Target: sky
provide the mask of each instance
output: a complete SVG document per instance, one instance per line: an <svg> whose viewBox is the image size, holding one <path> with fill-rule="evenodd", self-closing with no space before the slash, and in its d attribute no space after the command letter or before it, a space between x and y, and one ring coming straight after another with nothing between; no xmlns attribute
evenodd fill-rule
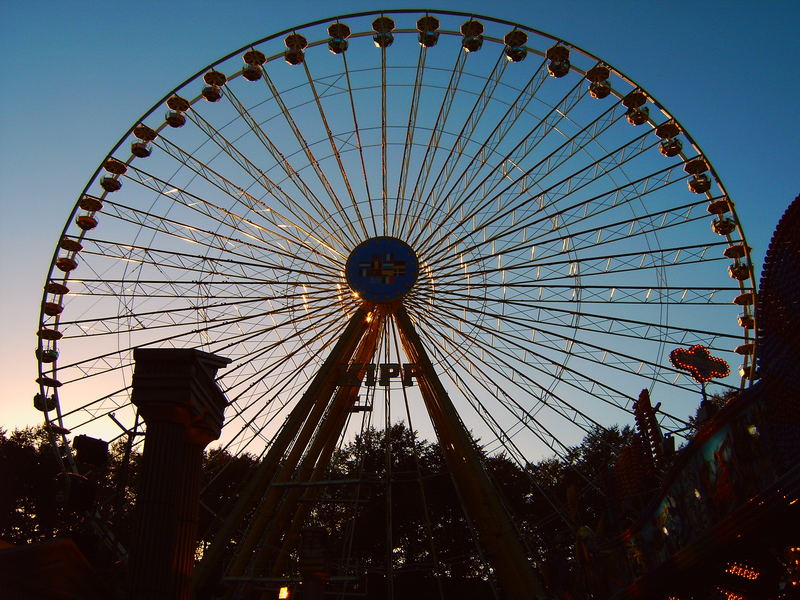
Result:
<svg viewBox="0 0 800 600"><path fill-rule="evenodd" d="M139 116L175 86L217 58L276 31L311 20L365 10L415 7L418 3L331 2L185 2L48 2L4 0L0 6L0 193L3 216L0 220L0 326L3 334L0 346L0 424L7 429L40 422L30 400L36 390L35 336L44 279L63 225L76 199L106 153ZM676 116L702 148L736 204L758 271L777 220L800 189L800 128L800 84L795 72L800 50L795 31L800 5L791 1L753 2L650 2L566 0L559 3L509 0L503 3L440 0L427 8L471 11L524 24L559 37L598 56L632 78Z"/></svg>

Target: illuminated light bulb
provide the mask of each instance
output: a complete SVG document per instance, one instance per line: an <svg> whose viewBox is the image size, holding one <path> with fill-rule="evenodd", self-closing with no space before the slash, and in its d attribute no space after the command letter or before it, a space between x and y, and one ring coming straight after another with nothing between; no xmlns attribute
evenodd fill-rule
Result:
<svg viewBox="0 0 800 600"><path fill-rule="evenodd" d="M279 591L278 598L280 600L284 600L289 598L290 596L289 588L286 586L282 586Z"/></svg>

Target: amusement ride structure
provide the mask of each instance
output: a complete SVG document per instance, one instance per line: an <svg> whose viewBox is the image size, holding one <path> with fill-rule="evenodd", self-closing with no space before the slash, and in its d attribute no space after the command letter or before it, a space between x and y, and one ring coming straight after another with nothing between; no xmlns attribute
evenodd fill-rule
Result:
<svg viewBox="0 0 800 600"><path fill-rule="evenodd" d="M196 349L230 361L214 378L227 403L219 444L228 456L252 455L260 461L227 514L216 514L217 540L205 549L194 577L201 588L221 579L246 586L250 580L287 577L286 557L328 486L363 484L328 480L332 453L371 427L388 429L397 422L438 443L486 566L483 576L496 581L506 598L525 598L544 593L520 532L483 465L485 457L501 453L521 466L546 455L563 456L589 432L635 421L635 402L643 388L657 404L658 428L681 437L704 392L668 358L673 348L701 346L734 366L733 373L718 372L717 392L749 387L755 377L755 285L750 253L733 203L698 144L656 99L616 68L559 38L507 21L455 12L400 11L352 14L298 26L251 43L197 72L144 113L113 147L74 204L48 270L38 334L39 390L34 402L65 452L59 455L66 473L82 473L68 440L81 436L126 443L129 456L148 429L131 396L134 352L143 349ZM391 493L387 493L387 579L404 565L392 557ZM343 550L331 572L356 577L363 564ZM437 565L432 526L430 568L446 574L447 565ZM562 499L552 499L554 515L566 518Z"/></svg>

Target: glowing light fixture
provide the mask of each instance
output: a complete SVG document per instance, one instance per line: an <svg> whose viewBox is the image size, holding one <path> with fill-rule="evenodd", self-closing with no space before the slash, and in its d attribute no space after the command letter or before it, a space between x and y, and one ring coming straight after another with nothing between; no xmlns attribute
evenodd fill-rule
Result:
<svg viewBox="0 0 800 600"><path fill-rule="evenodd" d="M746 565L737 563L730 563L725 572L750 580L756 580L760 575L759 571Z"/></svg>
<svg viewBox="0 0 800 600"><path fill-rule="evenodd" d="M723 360L712 356L709 352L707 348L701 345L695 345L690 348L677 348L670 352L670 361L676 368L687 371L698 383L704 383L709 381L714 378L719 378L726 377L730 372L730 368L727 362Z"/></svg>

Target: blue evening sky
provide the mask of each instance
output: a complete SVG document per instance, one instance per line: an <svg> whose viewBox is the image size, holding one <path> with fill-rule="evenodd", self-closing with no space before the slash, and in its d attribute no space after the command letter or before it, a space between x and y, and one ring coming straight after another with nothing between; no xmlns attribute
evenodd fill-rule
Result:
<svg viewBox="0 0 800 600"><path fill-rule="evenodd" d="M0 327L2 332L0 421L6 428L39 422L40 415L31 405L37 368L33 354L42 286L59 234L75 200L103 157L135 120L170 89L217 58L270 33L311 20L364 10L413 7L419 3L275 1L67 2L4 0L0 5L0 196L3 211L0 220ZM800 56L797 29L800 3L790 0L761 2L676 0L668 2L563 0L559 3L515 0L500 2L439 0L432 8L472 11L518 22L560 37L602 58L639 83L677 117L705 151L735 203L759 269L775 223L792 198L800 192L800 87L796 69Z"/></svg>

